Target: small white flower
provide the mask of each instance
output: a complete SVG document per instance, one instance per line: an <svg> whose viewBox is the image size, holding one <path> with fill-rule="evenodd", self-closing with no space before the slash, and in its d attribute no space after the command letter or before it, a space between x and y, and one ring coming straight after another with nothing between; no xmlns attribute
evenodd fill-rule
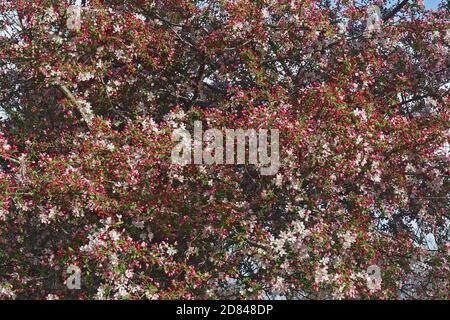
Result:
<svg viewBox="0 0 450 320"><path fill-rule="evenodd" d="M376 183L380 183L381 182L381 178L380 174L377 173L377 174L372 175L371 180Z"/></svg>
<svg viewBox="0 0 450 320"><path fill-rule="evenodd" d="M100 60L96 63L96 67L99 69L102 69L104 66L104 64L102 60Z"/></svg>
<svg viewBox="0 0 450 320"><path fill-rule="evenodd" d="M4 299L5 298L10 299L14 299L16 296L13 290L13 286L8 283L2 283L4 284L0 284L0 299Z"/></svg>
<svg viewBox="0 0 450 320"><path fill-rule="evenodd" d="M114 253L112 253L109 257L109 258L111 265L116 266L119 264L119 260L116 254Z"/></svg>
<svg viewBox="0 0 450 320"><path fill-rule="evenodd" d="M234 32L235 31L239 31L243 29L244 25L242 22L240 22L236 23L233 27Z"/></svg>
<svg viewBox="0 0 450 320"><path fill-rule="evenodd" d="M52 207L53 208L50 208L48 216L49 219L52 219L56 217L58 213L58 210L56 208Z"/></svg>
<svg viewBox="0 0 450 320"><path fill-rule="evenodd" d="M79 107L79 110L82 115L84 121L89 125L91 125L93 117L92 107L89 102L82 100L77 100L77 103Z"/></svg>
<svg viewBox="0 0 450 320"><path fill-rule="evenodd" d="M116 295L116 296L120 297L124 297L128 295L129 294L125 287L121 286L120 286L118 291Z"/></svg>
<svg viewBox="0 0 450 320"><path fill-rule="evenodd" d="M318 284L328 281L330 277L328 273L328 267L326 266L319 268L315 271L315 283Z"/></svg>
<svg viewBox="0 0 450 320"><path fill-rule="evenodd" d="M367 120L367 116L365 111L358 108L359 109L355 109L353 112L354 115L361 118L361 119L365 121Z"/></svg>
<svg viewBox="0 0 450 320"><path fill-rule="evenodd" d="M104 300L105 298L105 288L103 286L99 286L101 287L98 287L97 292L95 296L96 299L100 300Z"/></svg>
<svg viewBox="0 0 450 320"><path fill-rule="evenodd" d="M132 270L126 270L125 275L128 279L131 279L133 277L133 273Z"/></svg>
<svg viewBox="0 0 450 320"><path fill-rule="evenodd" d="M44 13L44 22L49 23L53 22L57 20L57 17L52 7L50 7L46 9Z"/></svg>
<svg viewBox="0 0 450 320"><path fill-rule="evenodd" d="M89 80L94 78L96 76L93 73L89 72L82 72L84 73L80 73L77 77L77 80L81 82L85 81L89 81Z"/></svg>
<svg viewBox="0 0 450 320"><path fill-rule="evenodd" d="M116 241L118 241L120 238L119 233L115 230L111 230L109 233L109 235L111 239L111 240Z"/></svg>
<svg viewBox="0 0 450 320"><path fill-rule="evenodd" d="M7 151L11 150L11 146L5 142L4 141L3 148L6 152Z"/></svg>
<svg viewBox="0 0 450 320"><path fill-rule="evenodd" d="M0 221L5 221L6 219L6 217L7 211L2 208L0 208Z"/></svg>
<svg viewBox="0 0 450 320"><path fill-rule="evenodd" d="M136 227L140 229L143 229L144 227L144 221L140 221L136 220L131 223Z"/></svg>
<svg viewBox="0 0 450 320"><path fill-rule="evenodd" d="M177 253L177 249L175 249L175 248L171 246L167 249L167 253L169 256L173 256Z"/></svg>
<svg viewBox="0 0 450 320"><path fill-rule="evenodd" d="M135 12L134 17L142 21L143 22L147 21L146 20L146 17L145 16L141 14L136 13Z"/></svg>
<svg viewBox="0 0 450 320"><path fill-rule="evenodd" d="M275 180L275 184L277 187L281 187L282 185L283 180L283 176L281 174L277 174Z"/></svg>
<svg viewBox="0 0 450 320"><path fill-rule="evenodd" d="M339 31L338 30L339 34L345 34L347 31L347 24L345 23L340 22L342 23L338 23L338 26L337 24Z"/></svg>
<svg viewBox="0 0 450 320"><path fill-rule="evenodd" d="M343 248L346 249L350 248L353 243L354 243L356 239L356 235L349 231L347 231L343 236L342 234L343 244Z"/></svg>

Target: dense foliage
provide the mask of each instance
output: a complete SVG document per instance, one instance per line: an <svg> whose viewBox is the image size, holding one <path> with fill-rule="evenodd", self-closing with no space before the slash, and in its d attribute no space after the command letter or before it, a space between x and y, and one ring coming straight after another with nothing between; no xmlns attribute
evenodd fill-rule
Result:
<svg viewBox="0 0 450 320"><path fill-rule="evenodd" d="M80 29L68 28L67 2L53 0L0 1L0 106L7 115L0 128L0 298L163 299L268 298L278 296L289 298L449 298L450 276L449 155L449 4L442 3L439 10L425 10L421 1L222 0L207 1L181 0L88 1L82 8ZM175 165L171 163L172 131L180 126L192 129L194 120L201 120L207 128L279 128L282 166L276 176L262 176L254 165ZM81 290L70 290L65 285L69 265L81 268ZM381 269L381 286L369 287L367 268L374 265ZM381 16L369 23L368 7L378 5Z"/></svg>

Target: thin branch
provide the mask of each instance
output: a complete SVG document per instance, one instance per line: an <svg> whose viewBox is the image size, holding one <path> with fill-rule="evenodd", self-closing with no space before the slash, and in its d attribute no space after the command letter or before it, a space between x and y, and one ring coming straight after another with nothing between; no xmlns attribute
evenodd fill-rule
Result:
<svg viewBox="0 0 450 320"><path fill-rule="evenodd" d="M395 7L381 19L383 19L383 21L386 21L394 17L408 2L408 0L404 0Z"/></svg>

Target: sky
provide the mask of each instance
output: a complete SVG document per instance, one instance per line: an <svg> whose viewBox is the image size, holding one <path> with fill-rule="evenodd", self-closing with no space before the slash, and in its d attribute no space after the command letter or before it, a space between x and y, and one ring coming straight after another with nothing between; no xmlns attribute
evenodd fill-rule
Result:
<svg viewBox="0 0 450 320"><path fill-rule="evenodd" d="M425 0L424 3L425 3L425 7L428 9L436 9L440 1L438 0Z"/></svg>

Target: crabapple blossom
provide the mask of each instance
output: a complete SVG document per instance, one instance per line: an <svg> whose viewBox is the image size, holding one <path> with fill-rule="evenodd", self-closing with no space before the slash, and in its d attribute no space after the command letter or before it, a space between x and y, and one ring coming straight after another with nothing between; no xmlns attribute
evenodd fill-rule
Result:
<svg viewBox="0 0 450 320"><path fill-rule="evenodd" d="M448 11L420 9L421 1L385 1L367 2L294 0L266 1L235 0L107 1L93 0L69 10L69 1L17 0L0 2L0 106L7 118L0 121L0 299L260 299L275 298L392 299L397 298L448 299L450 282L449 157L449 38ZM201 154L184 165L170 161L176 142L171 139L175 129L193 132L198 122L209 132L278 130L280 169L274 175L263 175L254 163L205 164ZM80 268L80 290L66 287L69 265ZM193 149L207 148L208 141L194 138ZM379 270L379 277L374 283L372 271Z"/></svg>

